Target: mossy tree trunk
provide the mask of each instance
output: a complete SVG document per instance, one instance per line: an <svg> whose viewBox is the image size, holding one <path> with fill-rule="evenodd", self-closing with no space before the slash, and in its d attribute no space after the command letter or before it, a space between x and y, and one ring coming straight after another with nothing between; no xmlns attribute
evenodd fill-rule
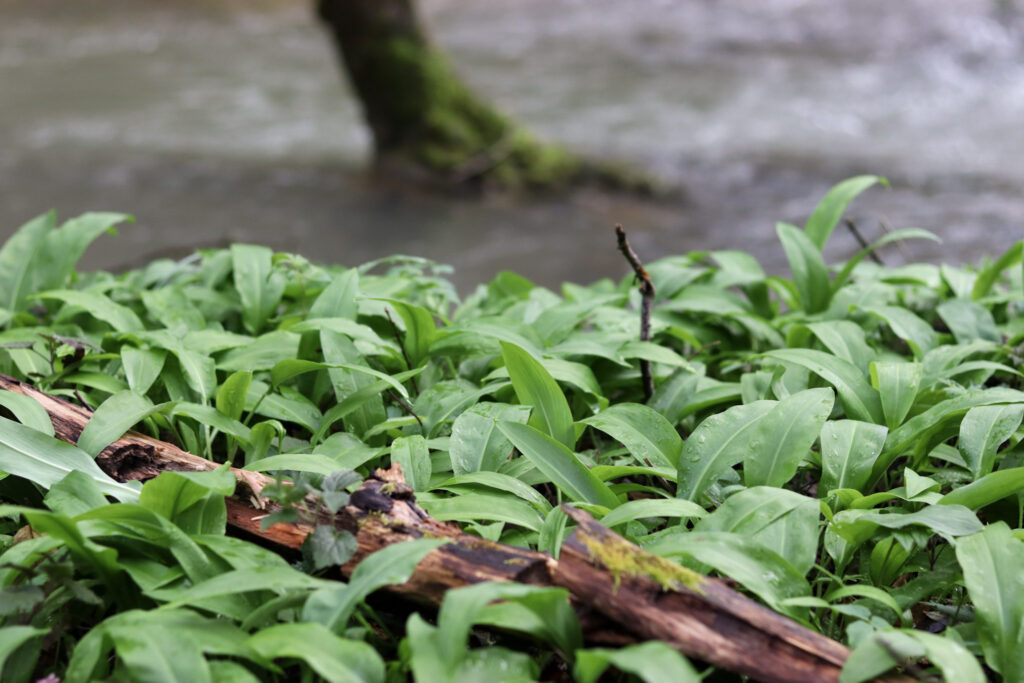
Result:
<svg viewBox="0 0 1024 683"><path fill-rule="evenodd" d="M489 182L503 186L548 187L574 183L586 172L584 163L558 146L542 144L473 93L455 73L444 56L431 45L417 17L414 0L317 0L319 15L329 28L344 67L363 108L364 116L372 132L377 160L419 168L434 176L457 182Z"/></svg>

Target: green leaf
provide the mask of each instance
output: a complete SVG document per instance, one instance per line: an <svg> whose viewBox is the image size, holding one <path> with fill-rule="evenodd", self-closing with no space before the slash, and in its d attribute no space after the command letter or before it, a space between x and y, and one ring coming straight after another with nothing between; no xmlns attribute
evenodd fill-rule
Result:
<svg viewBox="0 0 1024 683"><path fill-rule="evenodd" d="M230 418L222 412L210 406L187 402L182 402L175 405L170 412L171 417L185 416L193 419L201 424L206 425L231 436L246 444L250 441L251 435L250 429L236 419Z"/></svg>
<svg viewBox="0 0 1024 683"><path fill-rule="evenodd" d="M870 633L858 643L845 663L838 683L860 683L870 680L875 680L882 674L898 665L907 665L925 656L941 670L943 680L967 683L984 683L987 679L973 655L961 644L953 639L918 630L893 630Z"/></svg>
<svg viewBox="0 0 1024 683"><path fill-rule="evenodd" d="M961 505L973 510L979 509L1013 494L1024 490L1024 467L996 471L986 475L968 484L959 487L944 496L937 503L947 505Z"/></svg>
<svg viewBox="0 0 1024 683"><path fill-rule="evenodd" d="M654 393L648 403L649 407L659 412L673 427L681 420L686 406L696 392L700 377L689 368L680 368L655 388Z"/></svg>
<svg viewBox="0 0 1024 683"><path fill-rule="evenodd" d="M877 183L888 185L887 181L883 178L871 175L863 175L844 180L833 187L820 202L806 223L804 231L809 240L819 251L823 249L830 235L851 201L862 192Z"/></svg>
<svg viewBox="0 0 1024 683"><path fill-rule="evenodd" d="M339 567L349 561L358 549L358 544L354 535L346 530L338 529L331 525L319 524L304 540L302 548L304 556L315 572L331 567Z"/></svg>
<svg viewBox="0 0 1024 683"><path fill-rule="evenodd" d="M267 565L260 565L225 571L212 578L189 587L179 593L165 607L170 608L188 605L201 605L203 601L209 598L253 592L258 593L269 591L281 592L323 588L337 585L332 581L315 578L287 566Z"/></svg>
<svg viewBox="0 0 1024 683"><path fill-rule="evenodd" d="M966 344L979 339L999 343L1002 339L991 312L977 302L960 299L953 299L944 302L937 307L936 311L953 334L958 344Z"/></svg>
<svg viewBox="0 0 1024 683"><path fill-rule="evenodd" d="M863 492L871 479L872 468L883 447L888 431L885 426L850 420L828 421L822 428L820 438L821 448L822 470L820 485L822 491L827 492L839 489L851 489Z"/></svg>
<svg viewBox="0 0 1024 683"><path fill-rule="evenodd" d="M811 595L810 586L799 571L776 553L766 548L755 541L735 533L723 532L694 532L678 533L662 537L643 548L657 555L672 557L687 556L712 567L718 572L735 580L762 599L775 610L798 619L806 618L807 608L785 604L787 599Z"/></svg>
<svg viewBox="0 0 1024 683"><path fill-rule="evenodd" d="M851 542L856 542L859 538L868 537L879 527L891 529L903 529L909 526L924 526L948 540L957 537L975 533L983 527L973 512L964 507L956 505L930 505L912 513L850 510L837 513L833 519L833 530Z"/></svg>
<svg viewBox="0 0 1024 683"><path fill-rule="evenodd" d="M318 454L281 454L260 459L248 464L244 469L251 471L263 472L284 471L289 470L327 475L345 468L342 464L326 455Z"/></svg>
<svg viewBox="0 0 1024 683"><path fill-rule="evenodd" d="M684 444L675 429L665 418L653 409L643 405L632 403L619 403L604 410L594 416L582 420L582 422L604 432L624 445L640 464L676 468Z"/></svg>
<svg viewBox="0 0 1024 683"><path fill-rule="evenodd" d="M358 269L350 268L335 276L331 282L321 293L313 303L306 318L312 319L321 318L343 318L355 321L358 312L357 299L359 292L359 278Z"/></svg>
<svg viewBox="0 0 1024 683"><path fill-rule="evenodd" d="M1016 243L995 262L979 273L971 292L971 298L976 301L987 296L995 282L1006 269L1020 262L1024 253L1024 240Z"/></svg>
<svg viewBox="0 0 1024 683"><path fill-rule="evenodd" d="M361 397L344 418L347 430L361 436L377 424L384 421L387 417L380 394L380 390L370 391L369 396ZM355 366L366 366L365 360L356 348L351 339L342 334L325 329L319 333L325 361L329 364ZM370 374L339 367L327 370L334 387L337 401L341 404L351 395L374 384L374 380Z"/></svg>
<svg viewBox="0 0 1024 683"><path fill-rule="evenodd" d="M820 515L820 505L816 500L785 489L770 487L755 487L739 491L731 496L713 512L696 523L694 530L704 532L731 532L736 533L778 554L802 574L809 572L815 561L818 548L818 526Z"/></svg>
<svg viewBox="0 0 1024 683"><path fill-rule="evenodd" d="M3 389L0 393L0 406L8 410L23 424L39 431L49 436L54 436L54 427L49 415L39 402L29 396Z"/></svg>
<svg viewBox="0 0 1024 683"><path fill-rule="evenodd" d="M744 458L744 481L747 486L770 486L781 487L793 477L801 461L807 456L834 404L834 392L828 388L806 390L796 393L778 403L753 430L750 437L749 449Z"/></svg>
<svg viewBox="0 0 1024 683"><path fill-rule="evenodd" d="M431 473L431 462L425 438L419 435L403 437L394 440L391 447L391 454L392 462L400 465L404 474L406 482L416 491L422 491L428 487Z"/></svg>
<svg viewBox="0 0 1024 683"><path fill-rule="evenodd" d="M196 472L164 472L144 484L140 495L139 504L151 510L190 533L224 533L224 522L221 515L214 513L213 518L197 519L190 517L186 520L186 515L192 507L208 498L213 498L223 508L223 499L233 494L235 487L235 479L226 465L215 470ZM188 528L193 520L203 527Z"/></svg>
<svg viewBox="0 0 1024 683"><path fill-rule="evenodd" d="M697 501L711 484L728 469L742 461L748 452L750 435L758 424L772 409L777 402L771 401L758 401L751 404L734 407L710 416L700 423L684 444L678 467L678 497Z"/></svg>
<svg viewBox="0 0 1024 683"><path fill-rule="evenodd" d="M531 409L527 406L485 402L472 406L456 418L452 425L450 446L449 450L453 471L458 474L486 471L491 472L495 471L503 461L507 460L512 450L511 442L497 429L497 421L504 421L526 423Z"/></svg>
<svg viewBox="0 0 1024 683"><path fill-rule="evenodd" d="M443 521L489 520L514 524L533 531L540 531L544 518L535 507L511 495L495 495L476 493L462 493L449 498L418 497L418 502L426 508L433 518Z"/></svg>
<svg viewBox="0 0 1024 683"><path fill-rule="evenodd" d="M837 291L846 284L858 264L872 252L884 245L893 242L912 239L926 239L937 242L941 241L938 237L929 231L918 228L908 228L887 233L861 250L844 265L833 282L833 292Z"/></svg>
<svg viewBox="0 0 1024 683"><path fill-rule="evenodd" d="M149 399L127 389L108 398L95 411L78 438L78 447L94 457L113 442L119 439L133 426L147 417L168 407L169 404L154 405Z"/></svg>
<svg viewBox="0 0 1024 683"><path fill-rule="evenodd" d="M706 513L703 508L689 500L667 498L663 499L640 499L626 502L620 505L601 518L601 523L610 528L635 520L645 518L697 518L704 517Z"/></svg>
<svg viewBox="0 0 1024 683"><path fill-rule="evenodd" d="M584 465L573 452L554 439L530 426L512 422L499 422L498 427L535 467L545 475L572 500L591 503L613 508L619 504L617 496Z"/></svg>
<svg viewBox="0 0 1024 683"><path fill-rule="evenodd" d="M5 418L0 418L0 471L24 478L46 489L64 478L69 472L77 470L86 473L96 482L101 491L122 501L136 501L139 494L136 488L113 480L100 469L90 455L79 448L53 438L36 430Z"/></svg>
<svg viewBox="0 0 1024 683"><path fill-rule="evenodd" d="M529 424L545 432L570 450L575 445L575 434L571 412L564 395L555 381L542 364L522 348L506 341L501 341L502 355L514 389L521 404L531 406L533 410Z"/></svg>
<svg viewBox="0 0 1024 683"><path fill-rule="evenodd" d="M270 369L280 362L289 359L295 358L298 353L300 339L300 335L290 331L277 330L259 336L244 345L234 348L226 353L217 364L217 369L228 371L248 370L253 371Z"/></svg>
<svg viewBox="0 0 1024 683"><path fill-rule="evenodd" d="M401 382L391 376L363 365L348 363L340 363L330 364L298 359L284 359L275 364L271 372L272 381L274 385L278 385L291 378L304 373L324 369L341 369L374 377L384 382L404 398L409 398L408 392Z"/></svg>
<svg viewBox="0 0 1024 683"><path fill-rule="evenodd" d="M0 671L4 670L5 665L12 655L21 647L34 639L39 638L49 633L49 629L20 625L4 625L0 630ZM10 666L7 671L10 672Z"/></svg>
<svg viewBox="0 0 1024 683"><path fill-rule="evenodd" d="M252 372L239 370L230 375L217 390L215 402L216 409L222 414L233 420L240 420L245 408L246 399L252 379Z"/></svg>
<svg viewBox="0 0 1024 683"><path fill-rule="evenodd" d="M247 330L254 334L260 331L277 307L285 288L285 280L282 274L272 272L272 251L267 247L239 244L233 244L230 249L231 253L234 284L241 300L243 321Z"/></svg>
<svg viewBox="0 0 1024 683"><path fill-rule="evenodd" d="M540 510L545 513L551 509L551 505L536 489L517 478L497 472L483 471L462 474L437 484L432 488L450 490L458 492L464 489L477 490L480 486L510 493L530 503Z"/></svg>
<svg viewBox="0 0 1024 683"><path fill-rule="evenodd" d="M94 509L109 504L94 480L87 474L81 471L75 470L70 472L62 479L51 486L44 499L46 506L53 511L70 517L74 517Z"/></svg>
<svg viewBox="0 0 1024 683"><path fill-rule="evenodd" d="M405 329L402 342L412 367L417 367L428 357L429 349L436 335L436 329L433 316L428 310L410 303L394 299L383 298L379 300L385 301L391 305L402 319Z"/></svg>
<svg viewBox="0 0 1024 683"><path fill-rule="evenodd" d="M347 585L336 585L319 589L308 598L302 612L302 621L319 623L338 634L344 630L356 605L373 592L383 587L407 582L419 564L428 553L446 543L445 539L418 539L387 546L371 554L359 562L352 574Z"/></svg>
<svg viewBox="0 0 1024 683"><path fill-rule="evenodd" d="M764 353L765 357L804 367L831 384L836 388L841 402L848 417L878 424L884 423L880 398L878 392L869 384L860 370L848 362L826 353L810 349L778 349Z"/></svg>
<svg viewBox="0 0 1024 683"><path fill-rule="evenodd" d="M801 307L808 313L816 313L827 309L831 296L831 285L825 263L818 247L804 233L794 226L784 223L778 223L776 227L777 234L784 248L793 276L793 280Z"/></svg>
<svg viewBox="0 0 1024 683"><path fill-rule="evenodd" d="M961 423L957 445L975 479L992 472L999 447L1015 433L1024 418L1024 404L980 406L969 409Z"/></svg>
<svg viewBox="0 0 1024 683"><path fill-rule="evenodd" d="M2 307L14 312L25 310L27 297L35 292L35 256L44 246L46 237L56 227L56 211L50 211L31 220L16 230L0 249L0 292Z"/></svg>
<svg viewBox="0 0 1024 683"><path fill-rule="evenodd" d="M158 377L163 369L166 357L166 351L159 349L141 349L126 345L122 347L120 352L122 367L130 389L139 395L145 395Z"/></svg>
<svg viewBox="0 0 1024 683"><path fill-rule="evenodd" d="M916 358L920 359L935 347L937 340L937 335L929 324L908 309L895 306L861 306L860 309L884 321L896 336L906 341Z"/></svg>
<svg viewBox="0 0 1024 683"><path fill-rule="evenodd" d="M886 425L890 429L894 429L901 425L913 405L918 393L923 373L923 366L919 363L896 361L878 361L870 363L870 375L872 384L879 394Z"/></svg>
<svg viewBox="0 0 1024 683"><path fill-rule="evenodd" d="M577 653L574 671L575 680L581 683L596 683L608 666L614 666L622 672L635 675L647 683L661 683L665 681L674 681L680 683L699 683L701 677L685 657L667 644L657 641L648 642L626 646L616 650L608 649L593 649L583 650Z"/></svg>
<svg viewBox="0 0 1024 683"><path fill-rule="evenodd" d="M297 659L303 661L317 673L330 683L383 683L385 676L384 664L377 652L367 643L341 638L319 623L307 622L296 622L275 625L257 632L248 638L245 643L248 648L268 659Z"/></svg>
<svg viewBox="0 0 1024 683"><path fill-rule="evenodd" d="M185 349L177 349L173 351L178 361L180 367L192 390L196 392L201 399L209 399L214 393L217 386L214 360L210 357Z"/></svg>
<svg viewBox="0 0 1024 683"><path fill-rule="evenodd" d="M68 290L56 289L35 294L33 298L61 300L66 305L83 309L91 316L108 324L118 332L138 332L144 329L143 324L136 314L129 308L111 301L107 296L95 292L80 290Z"/></svg>
<svg viewBox="0 0 1024 683"><path fill-rule="evenodd" d="M1024 540L1018 539L1004 522L995 522L975 534L958 539L955 546L957 559L963 572L964 582L974 605L979 637L988 665L1001 674L1004 681L1016 681L1024 679L1024 602L1020 599L1024 591Z"/></svg>

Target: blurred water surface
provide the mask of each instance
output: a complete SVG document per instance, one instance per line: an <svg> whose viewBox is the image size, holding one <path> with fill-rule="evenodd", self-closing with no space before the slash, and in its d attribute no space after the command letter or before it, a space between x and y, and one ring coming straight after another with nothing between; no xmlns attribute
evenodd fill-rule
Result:
<svg viewBox="0 0 1024 683"><path fill-rule="evenodd" d="M589 192L525 202L509 198L468 199L431 194L364 176L369 140L326 40L306 3L130 0L0 0L0 237L40 211L55 206L65 217L90 208L135 213L139 222L87 254L90 266L118 268L234 241L258 242L327 262L354 264L392 253L415 254L453 264L462 291L509 268L547 285L625 274L611 231L614 222L626 224L635 247L645 259L691 250L741 248L754 251L771 271L785 270L773 227L775 220L801 222L830 185L848 175L871 171L891 178L893 190L871 190L851 211L867 234L877 235L879 219L892 227L925 226L943 236L944 245L916 245L887 259L929 258L960 262L1003 250L1024 233L1024 14L1012 2L985 0L519 0L422 0L422 9L432 33L469 83L548 139L562 141L587 154L627 159L687 188L687 198L642 199ZM837 231L829 256L840 259L857 247L849 233Z"/></svg>

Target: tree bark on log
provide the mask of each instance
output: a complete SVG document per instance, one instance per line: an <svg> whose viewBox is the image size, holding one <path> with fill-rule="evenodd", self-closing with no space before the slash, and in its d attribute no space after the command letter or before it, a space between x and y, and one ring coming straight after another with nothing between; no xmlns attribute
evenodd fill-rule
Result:
<svg viewBox="0 0 1024 683"><path fill-rule="evenodd" d="M617 645L657 638L686 655L767 683L837 682L848 648L765 608L728 587L723 581L694 574L667 560L651 555L593 520L587 513L566 506L565 510L579 525L563 545L560 558L471 536L461 532L457 525L436 521L417 505L398 468L377 471L351 495L350 503L336 514L332 523L357 535L357 554L340 569L347 577L367 555L385 546L422 537L443 537L451 540L426 556L408 582L388 589L419 602L439 604L448 590L485 581L508 581L567 588L589 641ZM98 454L97 463L108 474L119 481L151 479L163 471L198 471L215 469L218 464L185 452L172 444L130 431ZM299 550L312 527L305 524L277 524L261 530L261 519L272 510L260 491L273 480L265 475L232 468L239 486L227 502L229 527L280 548ZM92 412L1 374L0 387L36 399L50 415L58 438L75 444ZM627 568L622 566L623 553L629 558Z"/></svg>

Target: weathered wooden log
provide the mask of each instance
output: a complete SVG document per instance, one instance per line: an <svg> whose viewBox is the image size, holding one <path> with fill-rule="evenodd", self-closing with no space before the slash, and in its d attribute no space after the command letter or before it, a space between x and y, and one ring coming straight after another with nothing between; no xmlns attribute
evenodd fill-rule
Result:
<svg viewBox="0 0 1024 683"><path fill-rule="evenodd" d="M579 526L563 544L560 558L463 534L457 525L436 521L415 503L412 490L402 481L400 468L376 471L351 495L350 503L329 520L356 535L359 550L341 569L347 577L367 555L389 545L423 537L444 537L451 541L428 554L408 582L388 589L417 601L438 604L448 590L485 581L508 581L568 588L589 642L621 645L642 640L659 639L687 655L764 682L835 682L849 651L844 646L767 609L729 588L724 582L699 575L640 549L600 524L580 509L565 508ZM218 464L183 451L172 444L130 431L98 454L97 462L106 473L119 481L151 479L163 471L199 471L215 469ZM280 548L299 550L313 526L303 523L261 526L262 519L275 508L260 493L273 479L261 474L232 468L239 485L235 495L227 499L228 526ZM0 373L0 388L26 395L38 401L49 413L58 438L75 444L92 412Z"/></svg>
<svg viewBox="0 0 1024 683"><path fill-rule="evenodd" d="M722 581L692 573L663 558L652 555L595 521L587 512L566 507L566 512L579 524L563 545L554 573L555 583L567 587L579 600L596 608L614 621L627 625L642 638L666 642L685 654L768 683L822 683L838 681L840 671L849 654L848 648L768 609L727 587Z"/></svg>

